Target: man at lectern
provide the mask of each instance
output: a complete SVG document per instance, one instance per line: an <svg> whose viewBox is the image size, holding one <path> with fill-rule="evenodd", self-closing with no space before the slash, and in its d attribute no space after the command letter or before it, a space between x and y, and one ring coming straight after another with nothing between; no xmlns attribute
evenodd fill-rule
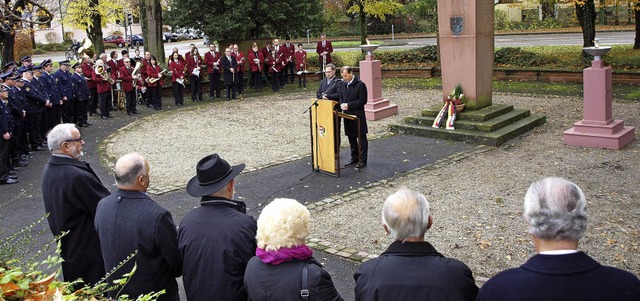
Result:
<svg viewBox="0 0 640 301"><path fill-rule="evenodd" d="M356 76L352 75L352 68L344 65L341 69L341 74L344 85L341 92L339 101L340 109L346 114L357 116L359 120L351 120L345 119L345 134L348 138L351 150L351 159L344 167L354 166L358 164L358 168L366 167L367 163L368 141L366 136L368 132L364 106L367 102L367 89L364 83ZM358 134L360 134L360 140L361 162L359 162L358 151ZM358 133L358 122L360 122L360 130Z"/></svg>
<svg viewBox="0 0 640 301"><path fill-rule="evenodd" d="M319 88L316 94L316 99L327 99L332 100L339 101L340 93L341 88L343 84L341 80L335 77L336 71L336 66L330 63L326 65L324 72L327 78L321 81Z"/></svg>

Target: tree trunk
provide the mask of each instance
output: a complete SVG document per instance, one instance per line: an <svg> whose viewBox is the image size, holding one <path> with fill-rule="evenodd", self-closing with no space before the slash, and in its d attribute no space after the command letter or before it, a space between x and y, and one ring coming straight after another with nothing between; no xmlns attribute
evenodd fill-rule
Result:
<svg viewBox="0 0 640 301"><path fill-rule="evenodd" d="M7 62L14 61L15 59L14 55L15 35L15 31L11 33L7 32L3 32L2 35L3 36L2 43L3 48L2 51L2 63L3 65L7 63Z"/></svg>
<svg viewBox="0 0 640 301"><path fill-rule="evenodd" d="M639 2L635 4L635 11L634 9L635 15L635 34L634 49L640 49L640 2Z"/></svg>
<svg viewBox="0 0 640 301"><path fill-rule="evenodd" d="M166 58L165 59L164 47L162 39L162 9L160 0L143 0L140 4L145 7L141 7L141 22L143 29L143 33L147 33L144 37L145 45L145 50L149 52L156 57L158 63L164 63Z"/></svg>
<svg viewBox="0 0 640 301"><path fill-rule="evenodd" d="M361 45L365 45L366 44L367 34L366 14L364 11L364 5L361 0L358 5L360 9L359 18L361 33L360 38L361 36Z"/></svg>
<svg viewBox="0 0 640 301"><path fill-rule="evenodd" d="M581 5L577 4L575 5L576 13L583 35L583 47L587 47L594 46L595 32L595 21L596 17L594 0L587 0L585 4Z"/></svg>
<svg viewBox="0 0 640 301"><path fill-rule="evenodd" d="M93 44L94 49L94 53L98 56L103 53L104 53L105 49L103 39L103 34L101 25L102 21L99 13L96 13L91 16L93 26L88 26L87 30L87 34L89 39ZM99 1L97 0L91 0L89 6L92 7L97 6Z"/></svg>

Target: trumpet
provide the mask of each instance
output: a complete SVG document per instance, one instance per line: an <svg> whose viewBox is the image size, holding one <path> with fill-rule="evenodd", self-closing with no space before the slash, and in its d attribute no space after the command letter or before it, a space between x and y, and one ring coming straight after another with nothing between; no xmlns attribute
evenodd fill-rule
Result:
<svg viewBox="0 0 640 301"><path fill-rule="evenodd" d="M165 69L158 73L158 77L149 77L146 79L147 83L153 84L154 83L158 81L162 78L163 72L164 74L167 70Z"/></svg>

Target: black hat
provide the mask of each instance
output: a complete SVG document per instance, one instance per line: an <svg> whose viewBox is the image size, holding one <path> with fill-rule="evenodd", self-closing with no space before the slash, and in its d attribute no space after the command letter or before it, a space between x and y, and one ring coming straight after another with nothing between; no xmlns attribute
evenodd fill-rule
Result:
<svg viewBox="0 0 640 301"><path fill-rule="evenodd" d="M72 67L74 69L75 69L81 66L81 63L80 62L76 62Z"/></svg>
<svg viewBox="0 0 640 301"><path fill-rule="evenodd" d="M69 63L69 60L62 60L64 61L59 61L59 65L69 65L70 61Z"/></svg>
<svg viewBox="0 0 640 301"><path fill-rule="evenodd" d="M21 67L17 69L18 74L19 73L23 73L28 71L32 68L23 67Z"/></svg>
<svg viewBox="0 0 640 301"><path fill-rule="evenodd" d="M43 67L48 65L52 65L52 61L51 59L47 59L45 60L39 65Z"/></svg>
<svg viewBox="0 0 640 301"><path fill-rule="evenodd" d="M42 64L35 66L31 66L27 69L30 70L36 70L41 71L39 70L43 69L44 65L44 61Z"/></svg>
<svg viewBox="0 0 640 301"><path fill-rule="evenodd" d="M188 182L187 189L188 194L195 197L200 197L209 195L223 188L245 168L245 164L230 166L228 162L221 158L220 158L218 154L213 154L203 158L197 163L196 170L196 175Z"/></svg>
<svg viewBox="0 0 640 301"><path fill-rule="evenodd" d="M3 69L6 69L16 65L15 61L11 61L9 62L3 66Z"/></svg>
<svg viewBox="0 0 640 301"><path fill-rule="evenodd" d="M0 92L9 92L9 90L6 86L2 86L0 89Z"/></svg>
<svg viewBox="0 0 640 301"><path fill-rule="evenodd" d="M22 76L22 72L14 71L13 72L11 78L15 80L20 79Z"/></svg>
<svg viewBox="0 0 640 301"><path fill-rule="evenodd" d="M29 56L25 56L21 58L20 61L22 62L27 61L31 61L31 57Z"/></svg>

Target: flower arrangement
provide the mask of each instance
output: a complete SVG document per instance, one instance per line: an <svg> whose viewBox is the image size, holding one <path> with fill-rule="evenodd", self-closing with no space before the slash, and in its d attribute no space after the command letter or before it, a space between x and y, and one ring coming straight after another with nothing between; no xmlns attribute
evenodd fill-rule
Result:
<svg viewBox="0 0 640 301"><path fill-rule="evenodd" d="M450 94L447 98L447 101L451 101L455 106L457 111L459 112L463 110L464 110L466 99L463 92L462 88L460 84L457 84Z"/></svg>

